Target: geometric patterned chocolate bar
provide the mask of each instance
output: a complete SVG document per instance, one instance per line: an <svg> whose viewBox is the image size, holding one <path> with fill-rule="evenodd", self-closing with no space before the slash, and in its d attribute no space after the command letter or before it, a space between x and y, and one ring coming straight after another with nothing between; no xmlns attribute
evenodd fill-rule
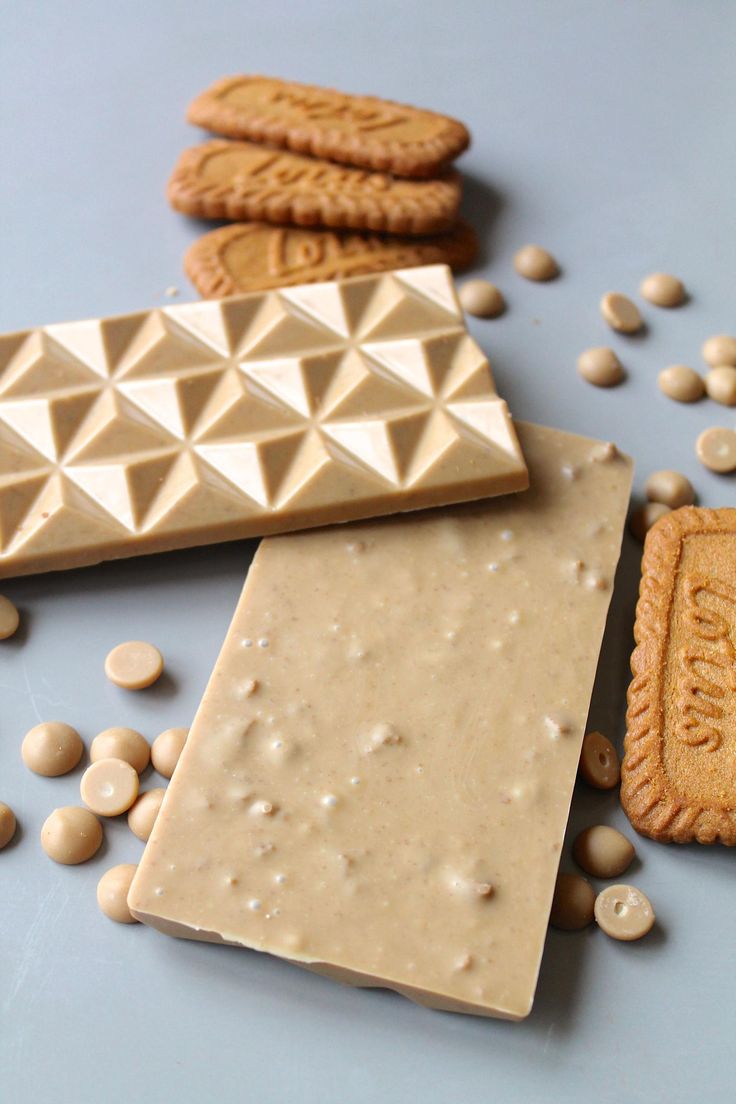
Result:
<svg viewBox="0 0 736 1104"><path fill-rule="evenodd" d="M108 319L55 325L0 337L0 577L73 567L108 559L259 535L482 497L526 488L529 479L506 404L497 396L487 359L466 331L448 268L428 267L177 306Z"/></svg>

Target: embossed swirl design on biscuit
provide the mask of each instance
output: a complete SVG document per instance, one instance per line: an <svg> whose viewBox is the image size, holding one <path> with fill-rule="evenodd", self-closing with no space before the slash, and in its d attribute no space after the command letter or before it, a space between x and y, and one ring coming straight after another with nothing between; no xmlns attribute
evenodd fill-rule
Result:
<svg viewBox="0 0 736 1104"><path fill-rule="evenodd" d="M719 580L688 576L682 583L685 602L685 624L691 635L679 654L680 676L678 680L679 690L676 701L678 717L677 736L688 747L702 747L711 753L720 748L723 741L722 723L736 687L736 652L732 640L732 626L736 611L736 589ZM722 602L732 616L728 617L706 602Z"/></svg>
<svg viewBox="0 0 736 1104"><path fill-rule="evenodd" d="M268 105L285 109L311 121L330 122L337 120L352 128L364 132L406 126L413 118L407 111L392 103L375 101L363 103L357 99L344 94L302 85L291 86L281 83L268 85L264 81L258 89L257 103L260 108ZM236 85L224 91L221 100L242 102L242 85Z"/></svg>
<svg viewBox="0 0 736 1104"><path fill-rule="evenodd" d="M201 295L210 298L326 280L413 266L444 263L459 271L472 263L477 251L477 240L471 228L460 221L451 233L421 238L274 226L260 222L245 222L222 227L202 236L189 248L184 261L185 271Z"/></svg>
<svg viewBox="0 0 736 1104"><path fill-rule="evenodd" d="M320 226L419 235L449 230L456 218L461 192L459 174L450 172L437 179L421 180L399 179L386 174L350 167L282 150L268 149L254 143L216 139L183 152L166 188L168 199L175 209L195 217L292 223L301 226Z"/></svg>
<svg viewBox="0 0 736 1104"><path fill-rule="evenodd" d="M736 625L736 590L721 579L692 570L679 575L684 543L714 536L732 543L736 556L736 510L684 507L665 516L650 532L646 541L634 634L636 645L631 657L632 680L628 692L627 728L622 766L621 802L635 830L658 841L736 844L736 796L732 783L736 748L723 738L734 692L734 645L731 632ZM676 781L669 774L666 758L667 747L693 748ZM666 671L669 662L674 663L675 690L666 708ZM677 587L684 612L678 629L672 624Z"/></svg>
<svg viewBox="0 0 736 1104"><path fill-rule="evenodd" d="M370 96L356 96L329 89L254 75L245 75L220 79L194 100L188 110L188 121L227 137L248 139L347 164L390 172L409 177L431 177L468 147L470 138L467 128L457 120L434 112Z"/></svg>

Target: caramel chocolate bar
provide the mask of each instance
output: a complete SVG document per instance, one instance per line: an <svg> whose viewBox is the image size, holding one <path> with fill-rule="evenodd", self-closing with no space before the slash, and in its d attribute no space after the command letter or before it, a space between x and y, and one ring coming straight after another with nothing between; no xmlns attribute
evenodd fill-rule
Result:
<svg viewBox="0 0 736 1104"><path fill-rule="evenodd" d="M166 189L170 204L186 215L203 218L265 221L271 223L363 230L413 235L423 235L449 230L455 221L461 194L460 176L453 171L431 180L408 180L358 169L248 142L213 140L183 152Z"/></svg>
<svg viewBox="0 0 736 1104"><path fill-rule="evenodd" d="M632 464L615 450L553 429L524 425L518 427L532 475L530 491L488 502L266 540L260 548L129 894L132 913L165 933L265 950L351 984L385 986L433 1008L516 1019L526 1016L532 1004L575 775L628 503Z"/></svg>
<svg viewBox="0 0 736 1104"><path fill-rule="evenodd" d="M195 303L107 319L49 326L0 338L0 577L73 567L108 559L289 530L521 490L529 480L506 404L497 395L487 358L467 333L448 269L430 267L333 284L313 285L213 303Z"/></svg>
<svg viewBox="0 0 736 1104"><path fill-rule="evenodd" d="M204 298L214 298L305 283L333 280L364 274L437 263L446 264L456 271L471 265L477 253L477 238L471 227L461 221L449 233L425 237L398 236L274 226L260 222L244 222L216 229L194 242L185 255L184 266L189 279Z"/></svg>
<svg viewBox="0 0 736 1104"><path fill-rule="evenodd" d="M658 841L736 844L736 732L733 721L733 703L736 692L736 510L684 507L664 516L647 534L635 630L636 646L631 658L633 679L628 692L627 730L622 768L621 802L635 830Z"/></svg>
<svg viewBox="0 0 736 1104"><path fill-rule="evenodd" d="M255 75L245 75L220 79L191 103L187 116L191 123L231 138L246 139L376 171L411 177L434 177L470 145L470 135L463 124L447 116L370 96L349 95L330 89Z"/></svg>

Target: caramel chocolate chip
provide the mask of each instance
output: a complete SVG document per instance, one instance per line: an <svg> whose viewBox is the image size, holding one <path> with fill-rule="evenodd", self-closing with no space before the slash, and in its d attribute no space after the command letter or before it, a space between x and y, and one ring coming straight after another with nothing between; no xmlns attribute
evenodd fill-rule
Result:
<svg viewBox="0 0 736 1104"><path fill-rule="evenodd" d="M188 728L170 728L161 733L154 741L151 750L151 758L154 769L165 778L171 778L174 772L188 735Z"/></svg>
<svg viewBox="0 0 736 1104"><path fill-rule="evenodd" d="M141 794L129 810L127 820L129 828L137 838L145 842L149 838L162 803L165 792L163 788L157 787Z"/></svg>
<svg viewBox="0 0 736 1104"><path fill-rule="evenodd" d="M127 898L130 887L137 868L135 864L126 864L115 866L106 871L98 883L96 896L99 908L107 917L118 923L130 924L138 922L132 915L127 903Z"/></svg>
<svg viewBox="0 0 736 1104"><path fill-rule="evenodd" d="M632 300L620 293L610 292L601 297L600 308L604 319L612 329L625 334L632 334L638 332L643 327L643 322L637 306Z"/></svg>
<svg viewBox="0 0 736 1104"><path fill-rule="evenodd" d="M665 503L655 502L649 502L631 512L629 527L632 534L636 539L643 543L649 530L664 516L672 511Z"/></svg>
<svg viewBox="0 0 736 1104"><path fill-rule="evenodd" d="M137 690L147 688L159 678L163 670L163 659L160 652L155 646L143 641L129 641L120 644L111 650L105 661L105 672L108 678L119 687L131 690Z"/></svg>
<svg viewBox="0 0 736 1104"><path fill-rule="evenodd" d="M109 758L97 760L89 766L82 777L80 787L82 800L92 811L102 816L116 816L128 810L136 800L139 786L138 775L134 767L122 759Z"/></svg>
<svg viewBox="0 0 736 1104"><path fill-rule="evenodd" d="M725 474L736 470L736 432L728 428L720 427L712 427L702 432L696 441L696 454L705 467L714 472L721 474Z"/></svg>
<svg viewBox="0 0 736 1104"><path fill-rule="evenodd" d="M17 608L9 599L4 596L0 595L0 640L6 639L12 636L17 631L19 624L19 616Z"/></svg>
<svg viewBox="0 0 736 1104"><path fill-rule="evenodd" d="M661 273L653 273L644 278L640 286L640 294L652 304L665 308L673 308L682 304L685 298L685 289L682 281L678 278L669 274Z"/></svg>
<svg viewBox="0 0 736 1104"><path fill-rule="evenodd" d="M630 865L635 855L635 848L626 837L614 828L604 825L595 825L581 831L575 839L572 851L576 862L587 873L595 877L607 879L621 875Z"/></svg>
<svg viewBox="0 0 736 1104"><path fill-rule="evenodd" d="M487 318L495 318L504 312L506 304L502 293L498 287L488 281L481 279L474 279L463 284L459 291L460 304L465 312L478 317Z"/></svg>
<svg viewBox="0 0 736 1104"><path fill-rule="evenodd" d="M548 251L537 245L530 244L523 247L514 255L514 267L517 273L526 279L537 282L544 282L555 278L559 273L559 266L556 260Z"/></svg>
<svg viewBox="0 0 736 1104"><path fill-rule="evenodd" d="M712 368L705 376L705 388L709 397L722 405L731 406L736 405L736 368L728 365L720 365Z"/></svg>
<svg viewBox="0 0 736 1104"><path fill-rule="evenodd" d="M728 335L716 335L707 339L702 347L702 355L705 361L712 367L725 365L736 367L736 338Z"/></svg>
<svg viewBox="0 0 736 1104"><path fill-rule="evenodd" d="M690 403L697 401L702 398L705 391L705 385L701 376L693 369L684 365L673 365L661 370L657 378L658 385L663 394L677 402Z"/></svg>
<svg viewBox="0 0 736 1104"><path fill-rule="evenodd" d="M589 925L594 919L595 892L589 882L578 874L560 873L557 878L550 915L550 924L555 928L566 931L577 931Z"/></svg>
<svg viewBox="0 0 736 1104"><path fill-rule="evenodd" d="M648 477L645 486L645 490L647 497L651 503L663 504L671 509L676 509L686 505L693 505L695 498L695 493L692 485L688 478L677 471L664 469L653 473Z"/></svg>
<svg viewBox="0 0 736 1104"><path fill-rule="evenodd" d="M588 382L598 387L609 387L617 385L624 379L625 373L620 361L616 354L610 347L593 347L584 351L578 358L577 367L580 376Z"/></svg>
<svg viewBox="0 0 736 1104"><path fill-rule="evenodd" d="M21 754L24 764L35 773L47 777L56 777L67 773L75 768L80 760L85 747L77 731L69 725L62 722L42 722L31 729L25 736L21 746Z"/></svg>
<svg viewBox="0 0 736 1104"><path fill-rule="evenodd" d="M0 802L0 851L12 840L15 833L17 824L15 815L13 811L7 804Z"/></svg>
<svg viewBox="0 0 736 1104"><path fill-rule="evenodd" d="M595 788L605 790L613 789L620 781L620 766L618 754L609 739L597 731L591 731L584 736L579 767L580 773L587 783Z"/></svg>
<svg viewBox="0 0 736 1104"><path fill-rule="evenodd" d="M55 809L46 820L41 831L41 844L47 855L56 862L65 865L77 865L90 859L97 851L102 843L103 835L102 827L96 816L89 809L73 806Z"/></svg>
<svg viewBox="0 0 736 1104"><path fill-rule="evenodd" d="M111 758L123 760L131 765L140 774L146 769L150 760L150 748L148 742L142 734L133 729L124 727L111 727L101 732L94 738L90 747L90 758L92 762L107 758Z"/></svg>
<svg viewBox="0 0 736 1104"><path fill-rule="evenodd" d="M633 886L622 884L608 887L599 894L595 901L594 912L597 925L610 937L620 941L632 941L640 939L650 931L655 921L655 914L651 903L644 894Z"/></svg>

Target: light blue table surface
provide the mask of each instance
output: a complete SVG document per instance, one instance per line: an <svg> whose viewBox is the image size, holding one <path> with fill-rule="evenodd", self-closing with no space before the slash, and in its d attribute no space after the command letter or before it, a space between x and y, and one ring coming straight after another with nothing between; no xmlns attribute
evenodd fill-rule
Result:
<svg viewBox="0 0 736 1104"><path fill-rule="evenodd" d="M503 287L510 307L503 320L470 324L494 364L499 388L517 416L616 441L637 460L636 492L654 468L675 467L692 477L704 505L735 505L733 478L711 476L695 461L694 440L709 424L735 425L734 413L707 402L688 408L669 402L656 390L656 372L673 361L700 366L700 343L713 332L736 332L736 75L736 4L729 2L527 0L236 2L1 0L0 16L0 331L163 304L170 284L192 299L180 258L199 228L168 210L162 191L178 152L200 136L183 122L186 103L217 76L240 71L265 72L428 105L467 120L475 142L461 164L467 176L467 212L484 239L483 273ZM115 926L100 917L93 899L97 878L112 863L136 860L141 849L123 823L110 826L103 852L86 866L64 869L48 862L36 840L50 808L76 800L80 770L61 780L38 779L22 767L17 750L24 731L42 718L63 717L89 738L111 723L131 724L149 734L190 721L214 661L255 546L246 543L4 583L2 588L23 611L23 631L0 647L0 797L14 806L22 826L17 842L0 856L0 1101L4 1104L241 1101L316 1104L483 1101L680 1102L734 1099L735 856L723 849L667 848L642 840L632 877L657 905L658 929L639 945L616 944L597 931L548 937L534 1012L519 1026L430 1012L388 993L354 991L257 954L167 939L153 931ZM639 550L627 535L590 721L621 739ZM675 271L687 282L691 302L673 313L646 307L647 333L632 340L612 336L598 315L598 297L610 288L635 294L641 277L652 270ZM103 678L101 659L112 644L130 637L154 639L166 655L169 677L145 696L124 695ZM611 342L630 372L627 384L609 393L579 380L574 361L583 347ZM528 240L543 243L561 260L562 277L548 286L525 283L511 269L512 253ZM579 791L571 828L599 820L627 827L615 797Z"/></svg>

